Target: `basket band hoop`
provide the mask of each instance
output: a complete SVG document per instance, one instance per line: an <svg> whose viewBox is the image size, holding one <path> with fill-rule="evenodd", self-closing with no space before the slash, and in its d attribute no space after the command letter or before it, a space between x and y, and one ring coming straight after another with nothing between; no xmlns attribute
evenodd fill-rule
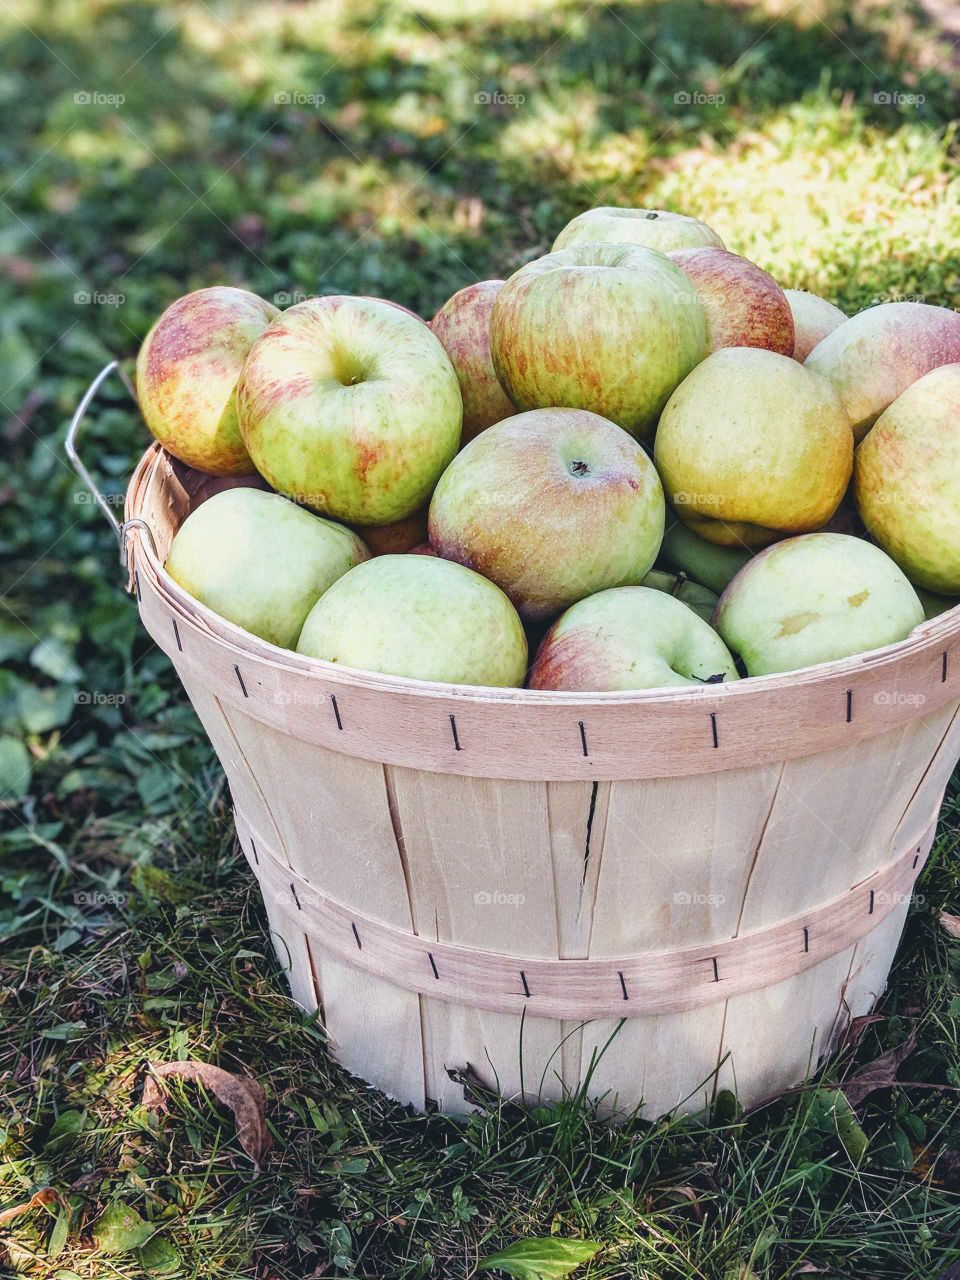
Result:
<svg viewBox="0 0 960 1280"><path fill-rule="evenodd" d="M810 968L855 945L908 899L934 839L936 817L920 838L903 853L839 897L802 914L739 936L679 950L647 952L622 958L563 959L509 955L428 939L365 915L325 893L293 870L236 810L239 843L266 899L337 957L398 986L437 999L491 1011L572 1020L685 1012L774 984Z"/></svg>

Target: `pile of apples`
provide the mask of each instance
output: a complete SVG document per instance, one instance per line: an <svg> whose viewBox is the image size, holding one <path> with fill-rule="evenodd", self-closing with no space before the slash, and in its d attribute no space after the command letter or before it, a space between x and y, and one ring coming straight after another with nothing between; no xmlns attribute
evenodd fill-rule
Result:
<svg viewBox="0 0 960 1280"><path fill-rule="evenodd" d="M896 642L960 597L960 313L914 301L879 304L849 319L825 299L782 288L766 271L726 249L715 231L697 218L660 211L599 207L572 219L551 249L506 279L476 282L452 296L429 324L395 302L356 296L313 297L282 312L248 291L225 286L199 290L170 305L150 331L137 358L137 393L144 419L164 448L191 467L236 480L192 512L174 537L165 569L205 606L269 643L356 669L463 684L597 692L725 681L811 666Z"/></svg>

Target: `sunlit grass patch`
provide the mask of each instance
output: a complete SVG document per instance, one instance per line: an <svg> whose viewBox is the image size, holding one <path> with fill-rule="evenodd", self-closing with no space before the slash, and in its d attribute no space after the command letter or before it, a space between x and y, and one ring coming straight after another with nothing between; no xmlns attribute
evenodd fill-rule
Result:
<svg viewBox="0 0 960 1280"><path fill-rule="evenodd" d="M729 146L711 144L681 152L656 166L659 175L644 194L650 202L690 210L716 225L730 247L773 271L784 284L825 294L851 312L878 300L919 296L953 305L960 303L960 177L951 158L952 134L941 137L922 125L904 125L891 135L865 124L858 110L823 101L790 109L771 118L764 127L730 139Z"/></svg>

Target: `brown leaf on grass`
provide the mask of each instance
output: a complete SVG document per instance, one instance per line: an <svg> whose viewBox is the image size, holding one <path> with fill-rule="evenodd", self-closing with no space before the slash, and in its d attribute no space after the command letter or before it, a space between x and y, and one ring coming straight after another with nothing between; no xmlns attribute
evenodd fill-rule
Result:
<svg viewBox="0 0 960 1280"><path fill-rule="evenodd" d="M61 1197L58 1191L51 1187L45 1187L35 1192L29 1200L18 1205L12 1206L0 1212L0 1227L32 1209L60 1202Z"/></svg>
<svg viewBox="0 0 960 1280"><path fill-rule="evenodd" d="M841 1036L837 1047L838 1051L849 1049L853 1050L858 1046L869 1025L885 1020L884 1015L869 1014L853 1018L849 1023Z"/></svg>
<svg viewBox="0 0 960 1280"><path fill-rule="evenodd" d="M960 939L960 916L951 915L945 912L939 913L939 922L944 931L950 936L956 939Z"/></svg>
<svg viewBox="0 0 960 1280"><path fill-rule="evenodd" d="M898 1083L897 1074L899 1068L915 1047L917 1036L916 1026L912 1026L905 1042L883 1054L869 1064L861 1071L839 1086L854 1111L859 1111L867 1097L874 1091L891 1087Z"/></svg>
<svg viewBox="0 0 960 1280"><path fill-rule="evenodd" d="M252 1077L236 1075L214 1065L195 1061L176 1061L148 1064L149 1074L144 1084L143 1105L150 1110L162 1109L164 1099L156 1078L176 1077L200 1083L233 1112L239 1144L258 1168L262 1156L270 1149L271 1141L264 1117L266 1097L262 1086Z"/></svg>
<svg viewBox="0 0 960 1280"><path fill-rule="evenodd" d="M692 1187L688 1185L673 1185L664 1189L664 1194L675 1195L689 1201L692 1209L698 1221L703 1222L704 1218L703 1211L700 1204L700 1199L696 1190Z"/></svg>
<svg viewBox="0 0 960 1280"><path fill-rule="evenodd" d="M949 1149L937 1150L931 1147L912 1144L915 1159L912 1171L917 1178L923 1180L929 1179L934 1186L955 1190L960 1179L960 1151Z"/></svg>

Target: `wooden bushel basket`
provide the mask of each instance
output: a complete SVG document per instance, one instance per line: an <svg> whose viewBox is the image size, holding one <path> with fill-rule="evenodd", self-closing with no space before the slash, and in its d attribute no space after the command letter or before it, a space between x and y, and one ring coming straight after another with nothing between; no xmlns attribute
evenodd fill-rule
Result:
<svg viewBox="0 0 960 1280"><path fill-rule="evenodd" d="M719 1088L732 1087L747 1106L803 1079L829 1050L851 1018L868 1012L885 986L916 878L931 846L944 791L960 752L960 607L921 626L904 642L861 656L789 674L690 689L581 695L451 686L357 672L270 646L219 618L183 592L162 570L171 538L188 512L225 484L180 465L154 444L130 481L122 530L143 623L172 663L224 766L233 798L239 843L261 888L276 947L297 1004L319 1012L337 1058L349 1069L400 1101L457 1112L468 1105L454 1075L467 1068L509 1097L554 1099L576 1091L584 1080L609 1113L643 1106L643 1116L701 1107ZM75 418L67 449L85 480L93 482L75 455L76 426L110 365L93 384Z"/></svg>
<svg viewBox="0 0 960 1280"><path fill-rule="evenodd" d="M129 486L126 515L150 527L157 549L132 528L133 566L143 624L170 658L225 768L233 797L239 841L262 891L275 940L296 1002L320 1013L336 1055L346 1067L399 1100L455 1111L465 1107L463 1089L449 1075L466 1067L510 1097L552 1099L577 1090L584 1077L608 1110L694 1108L727 1085L748 1105L799 1081L817 1064L850 1018L867 1012L884 988L916 878L932 842L943 793L960 752L960 609L921 626L908 641L873 653L796 673L689 690L582 696L447 686L355 672L276 649L215 616L178 588L161 568L172 536L189 511L223 484L175 463L155 445L146 453Z"/></svg>

